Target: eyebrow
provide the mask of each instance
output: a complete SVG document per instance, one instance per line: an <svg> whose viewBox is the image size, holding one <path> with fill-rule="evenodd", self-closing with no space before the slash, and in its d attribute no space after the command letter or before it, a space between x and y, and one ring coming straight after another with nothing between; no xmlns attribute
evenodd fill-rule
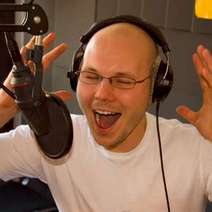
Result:
<svg viewBox="0 0 212 212"><path fill-rule="evenodd" d="M95 69L90 67L86 67L81 70L82 71L89 71L98 73L99 72Z"/></svg>
<svg viewBox="0 0 212 212"><path fill-rule="evenodd" d="M136 76L132 76L132 74L127 72L116 72L115 76L123 76L126 77L133 78Z"/></svg>
<svg viewBox="0 0 212 212"><path fill-rule="evenodd" d="M113 76L113 77L116 76L114 77L118 76L123 77L121 76L125 77L128 77L134 79L135 77L136 76L132 76L132 74L128 72L123 72L120 71L116 72ZM81 70L83 71L89 71L102 75L98 72L99 71L94 68L90 67L86 67Z"/></svg>

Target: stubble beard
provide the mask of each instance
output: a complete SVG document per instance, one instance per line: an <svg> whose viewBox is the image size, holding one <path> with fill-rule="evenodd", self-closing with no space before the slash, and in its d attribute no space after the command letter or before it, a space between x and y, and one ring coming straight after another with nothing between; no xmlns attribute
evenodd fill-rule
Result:
<svg viewBox="0 0 212 212"><path fill-rule="evenodd" d="M123 144L125 143L123 142L128 142L130 147L130 145L131 141L127 140L129 136L130 136L140 123L142 121L142 117L141 117L138 122L134 125L135 126L127 130L127 132L123 133L120 135L118 137L113 143L108 145L106 143L105 145L100 142L99 143L97 138L95 138L95 139L97 143L103 146L107 149L111 151L112 151L116 148ZM140 143L139 140L136 146ZM142 138L142 136L140 139L141 142ZM93 134L94 135L95 135L94 131ZM134 148L130 148L130 150L132 149ZM144 117L145 119L145 116Z"/></svg>

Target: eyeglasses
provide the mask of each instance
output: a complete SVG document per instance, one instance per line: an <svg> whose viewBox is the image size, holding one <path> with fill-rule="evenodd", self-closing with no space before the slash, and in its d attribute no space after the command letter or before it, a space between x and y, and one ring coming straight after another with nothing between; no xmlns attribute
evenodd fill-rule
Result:
<svg viewBox="0 0 212 212"><path fill-rule="evenodd" d="M76 73L79 75L79 80L84 83L94 85L96 85L104 79L108 79L111 85L116 88L125 89L129 89L134 88L137 83L142 83L146 80L151 77L151 74L143 79L138 81L137 81L134 79L127 77L116 76L110 77L104 77L94 72L90 71L80 71Z"/></svg>

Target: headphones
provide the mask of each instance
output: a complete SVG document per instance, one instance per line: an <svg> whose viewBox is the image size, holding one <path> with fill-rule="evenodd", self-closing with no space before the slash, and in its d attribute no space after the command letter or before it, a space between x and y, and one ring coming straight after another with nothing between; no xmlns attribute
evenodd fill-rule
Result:
<svg viewBox="0 0 212 212"><path fill-rule="evenodd" d="M104 28L111 25L118 23L127 23L132 24L140 28L146 32L158 46L160 46L165 57L165 62L161 58L155 75L155 77L152 94L152 102L160 102L164 100L168 95L172 87L173 83L173 72L169 62L169 56L170 50L168 44L165 39L162 33L158 28L151 24L141 19L141 18L129 15L122 15L118 16L103 20L92 25L87 32L80 39L81 45L76 51L73 56L71 71L67 75L70 79L70 83L71 87L75 92L77 87L78 79L78 75L77 73L80 69L86 47L89 41L95 33Z"/></svg>

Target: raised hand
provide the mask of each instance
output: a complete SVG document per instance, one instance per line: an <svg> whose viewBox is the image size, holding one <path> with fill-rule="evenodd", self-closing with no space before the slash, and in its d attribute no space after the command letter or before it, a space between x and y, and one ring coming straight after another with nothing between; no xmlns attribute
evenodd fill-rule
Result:
<svg viewBox="0 0 212 212"><path fill-rule="evenodd" d="M209 50L202 45L199 45L197 48L196 53L193 54L192 57L194 65L198 74L201 86L203 98L203 102L201 107L198 112L193 111L189 108L183 105L179 106L177 109L178 114L180 115L190 123L195 126L204 137L209 140L212 141L212 55Z"/></svg>
<svg viewBox="0 0 212 212"><path fill-rule="evenodd" d="M0 128L4 124L17 113L18 109L17 105L11 97L1 89L0 90ZM48 69L51 64L61 55L66 51L68 47L67 44L63 43L48 52L43 56L42 63L44 71ZM26 56L27 50L33 48L35 39L34 37L21 49L21 53L23 62L31 67L33 67L31 63L31 62L26 60ZM55 41L55 37L56 37L54 33L49 33L43 40L44 50L45 50ZM57 91L54 93L64 101L70 99L71 95L69 91L60 90L62 91ZM4 85L10 89L12 89L12 87L10 83L12 77L12 73L10 72L4 83Z"/></svg>
<svg viewBox="0 0 212 212"><path fill-rule="evenodd" d="M49 66L60 56L67 50L68 46L66 43L62 43L50 51L46 53L43 57L42 61L43 69L44 71L48 70ZM34 41L35 37L31 37L33 38L26 44L26 46L21 49L21 52L24 63L28 63L28 65L32 67L30 62L26 61L26 54L28 49L32 49L34 45ZM56 35L53 33L49 33L43 40L44 50L48 49L51 44L55 41ZM71 93L67 91L63 90L59 90L61 91L55 91L54 93L63 100L65 101L70 99L71 97Z"/></svg>

